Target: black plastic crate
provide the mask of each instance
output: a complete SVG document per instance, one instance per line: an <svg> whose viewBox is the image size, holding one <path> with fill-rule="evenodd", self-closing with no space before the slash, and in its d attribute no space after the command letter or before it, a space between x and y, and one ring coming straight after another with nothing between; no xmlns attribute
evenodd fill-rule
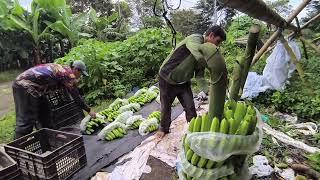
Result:
<svg viewBox="0 0 320 180"><path fill-rule="evenodd" d="M57 129L75 124L83 119L85 116L82 109L80 108L76 102L72 101L71 102L60 107L52 110L50 110L50 128L55 129Z"/></svg>
<svg viewBox="0 0 320 180"><path fill-rule="evenodd" d="M17 163L24 179L59 180L68 178L84 166L86 165L87 160L82 136L74 134L44 128L40 130L20 138L6 145L5 148L6 153L12 157Z"/></svg>
<svg viewBox="0 0 320 180"><path fill-rule="evenodd" d="M4 152L0 150L0 180L16 180L20 179L21 174L16 162L9 156Z"/></svg>
<svg viewBox="0 0 320 180"><path fill-rule="evenodd" d="M68 91L64 88L57 88L57 89L50 91L47 92L46 95L45 95L48 101L49 105L50 108L53 109L57 108L69 103L73 100L71 96Z"/></svg>

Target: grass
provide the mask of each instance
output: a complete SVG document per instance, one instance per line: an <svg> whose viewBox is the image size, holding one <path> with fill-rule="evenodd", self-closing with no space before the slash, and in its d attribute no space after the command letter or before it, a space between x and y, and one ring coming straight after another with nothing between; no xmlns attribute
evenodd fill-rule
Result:
<svg viewBox="0 0 320 180"><path fill-rule="evenodd" d="M7 113L7 114L0 118L0 144L5 143L7 143L13 140L15 126L16 122L15 119L15 114L16 113L12 112Z"/></svg>
<svg viewBox="0 0 320 180"><path fill-rule="evenodd" d="M0 83L2 83L12 81L21 73L21 70L7 70L9 71L0 72Z"/></svg>

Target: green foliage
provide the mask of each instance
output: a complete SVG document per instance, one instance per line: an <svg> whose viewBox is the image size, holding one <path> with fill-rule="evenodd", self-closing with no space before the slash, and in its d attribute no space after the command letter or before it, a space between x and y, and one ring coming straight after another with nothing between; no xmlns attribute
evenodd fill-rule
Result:
<svg viewBox="0 0 320 180"><path fill-rule="evenodd" d="M308 161L312 168L313 168L317 171L320 171L320 153L318 152L316 153L314 153L306 156L308 159Z"/></svg>
<svg viewBox="0 0 320 180"><path fill-rule="evenodd" d="M156 77L161 64L171 50L171 33L169 30L159 29L146 29L138 32L138 33L124 41L118 42L103 43L93 39L80 41L80 45L72 49L68 55L57 60L56 63L68 64L72 61L79 59L83 60L88 66L90 78L84 79L80 86L87 95L86 98L91 103L99 103L104 98L123 97L132 87L145 85Z"/></svg>

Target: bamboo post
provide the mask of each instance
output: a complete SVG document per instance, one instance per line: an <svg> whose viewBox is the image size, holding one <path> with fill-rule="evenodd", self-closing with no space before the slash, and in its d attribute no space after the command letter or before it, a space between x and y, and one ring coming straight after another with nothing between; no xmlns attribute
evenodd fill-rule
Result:
<svg viewBox="0 0 320 180"><path fill-rule="evenodd" d="M234 67L232 83L230 89L230 99L232 99L236 101L238 101L242 92L243 86L244 88L245 83L252 60L253 56L254 56L259 36L260 28L258 25L253 25L249 30L249 35L246 48L245 55L240 61L235 63Z"/></svg>
<svg viewBox="0 0 320 180"><path fill-rule="evenodd" d="M282 31L278 29L267 41L263 46L257 53L254 57L252 63L252 65L254 65L264 53L271 44L280 36L281 32ZM304 0L296 9L289 17L287 20L288 23L291 23L296 16L304 9L311 0Z"/></svg>
<svg viewBox="0 0 320 180"><path fill-rule="evenodd" d="M303 42L305 43L312 48L318 53L320 54L320 49L315 45L311 42L307 40L301 36L298 38Z"/></svg>
<svg viewBox="0 0 320 180"><path fill-rule="evenodd" d="M297 59L297 58L289 45L287 39L286 41L282 35L280 36L280 40L283 44L290 57L290 59L295 65L299 75L302 81L305 83L304 77L304 73L303 69L301 65Z"/></svg>
<svg viewBox="0 0 320 180"><path fill-rule="evenodd" d="M301 27L301 29L304 29L305 28L311 23L317 19L320 18L320 13L318 14L312 18Z"/></svg>
<svg viewBox="0 0 320 180"><path fill-rule="evenodd" d="M305 42L300 39L300 40L302 44L305 55L305 58L308 59L308 55L307 50L305 44ZM300 25L298 17L295 18L299 33L300 37L301 36L301 32Z"/></svg>

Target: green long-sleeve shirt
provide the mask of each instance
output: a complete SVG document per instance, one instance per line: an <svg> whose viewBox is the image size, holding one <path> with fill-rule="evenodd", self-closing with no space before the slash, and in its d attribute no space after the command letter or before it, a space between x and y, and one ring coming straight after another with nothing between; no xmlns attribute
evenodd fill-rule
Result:
<svg viewBox="0 0 320 180"><path fill-rule="evenodd" d="M175 50L169 54L169 55L165 60L160 68L159 75L169 83L172 84L182 84L187 82L191 80L195 75L197 82L201 89L207 92L208 86L204 77L204 71L207 66L206 59L203 55L201 51L201 46L204 42L204 37L199 34L194 34L187 37L181 42L177 46Z"/></svg>

